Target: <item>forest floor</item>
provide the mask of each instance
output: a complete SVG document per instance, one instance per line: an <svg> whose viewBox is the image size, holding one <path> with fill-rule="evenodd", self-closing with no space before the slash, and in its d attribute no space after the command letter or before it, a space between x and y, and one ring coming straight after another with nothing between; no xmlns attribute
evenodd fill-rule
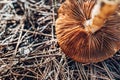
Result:
<svg viewBox="0 0 120 80"><path fill-rule="evenodd" d="M84 64L74 61L65 55L64 55L59 46L57 43L57 41L55 33L55 21L57 17L57 11L63 1L61 0L1 0L0 3L0 80L120 80L120 52L116 53L113 57L102 62L91 64Z"/></svg>

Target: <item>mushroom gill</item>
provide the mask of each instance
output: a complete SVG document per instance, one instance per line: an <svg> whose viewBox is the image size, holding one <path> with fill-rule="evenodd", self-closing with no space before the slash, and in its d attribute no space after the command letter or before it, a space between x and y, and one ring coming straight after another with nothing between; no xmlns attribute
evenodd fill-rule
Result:
<svg viewBox="0 0 120 80"><path fill-rule="evenodd" d="M56 21L56 32L58 43L60 46L63 52L70 57L75 60L82 63L94 63L102 61L107 59L113 56L120 48L120 15L118 14L120 11L119 4L119 0L66 0L61 6L58 11L58 17Z"/></svg>

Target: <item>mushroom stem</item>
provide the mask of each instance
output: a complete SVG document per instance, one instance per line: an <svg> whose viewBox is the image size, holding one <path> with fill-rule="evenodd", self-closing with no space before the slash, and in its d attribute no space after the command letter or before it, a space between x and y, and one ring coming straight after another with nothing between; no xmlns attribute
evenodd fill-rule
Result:
<svg viewBox="0 0 120 80"><path fill-rule="evenodd" d="M98 0L91 13L91 19L86 21L85 24L85 30L88 32L93 33L99 30L105 22L108 17L114 13L118 6L119 0Z"/></svg>

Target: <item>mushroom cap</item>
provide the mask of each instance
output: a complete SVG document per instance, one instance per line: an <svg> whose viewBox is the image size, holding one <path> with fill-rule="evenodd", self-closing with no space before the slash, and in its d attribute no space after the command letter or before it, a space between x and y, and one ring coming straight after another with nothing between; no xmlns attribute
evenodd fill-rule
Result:
<svg viewBox="0 0 120 80"><path fill-rule="evenodd" d="M58 11L58 17L56 21L56 32L58 43L60 46L63 52L67 55L74 60L75 60L82 63L94 63L102 61L107 59L113 56L120 48L120 14L117 13L120 12L120 10L119 6L115 13L108 17L102 26L99 30L93 33L90 33L85 30L85 26L86 27L83 23L91 18L91 11L95 4L96 4L96 0L66 0L61 6Z"/></svg>

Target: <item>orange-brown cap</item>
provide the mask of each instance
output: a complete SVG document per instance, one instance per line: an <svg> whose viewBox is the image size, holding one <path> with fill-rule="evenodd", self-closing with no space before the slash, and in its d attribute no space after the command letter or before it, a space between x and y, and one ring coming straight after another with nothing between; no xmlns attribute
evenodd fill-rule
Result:
<svg viewBox="0 0 120 80"><path fill-rule="evenodd" d="M56 33L58 42L63 52L70 57L75 60L79 62L86 63L90 63L99 62L109 58L115 54L118 49L120 49L120 45L117 44L120 44L120 15L117 13L120 12L120 9L115 10L118 6L118 4L111 4L108 3L103 0L99 0L102 2L98 4L96 1L98 0L66 0L61 6L58 11L58 18L56 21ZM108 4L113 7L117 5L117 6L112 12L106 9L105 8ZM92 12L94 8L97 4L99 7L97 14L93 15L94 13ZM92 22L85 24L88 20L92 21ZM98 21L102 21L100 25L95 24L97 23L100 22ZM95 31L91 32L91 30L94 30L95 28ZM105 14L104 15L104 10L105 12ZM107 12L105 11L109 11L110 12ZM109 15L107 14L110 13ZM96 29L97 26L97 31ZM101 15L102 13L102 17Z"/></svg>

